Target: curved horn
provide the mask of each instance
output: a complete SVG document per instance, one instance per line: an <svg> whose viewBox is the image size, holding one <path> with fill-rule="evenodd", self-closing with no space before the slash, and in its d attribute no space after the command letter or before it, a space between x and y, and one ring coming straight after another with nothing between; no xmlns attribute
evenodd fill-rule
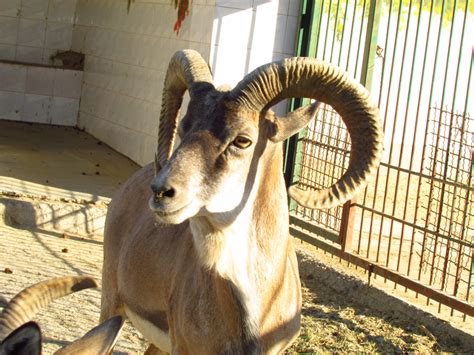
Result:
<svg viewBox="0 0 474 355"><path fill-rule="evenodd" d="M269 64L258 68L246 76L231 92L231 96L240 103L251 109L259 111L265 110L284 99L294 97L305 97L324 102L332 106L342 118L348 129L352 142L350 160L348 169L338 181L330 187L316 191L304 191L293 186L289 190L290 196L300 204L309 208L329 208L345 202L351 198L364 187L368 179L376 170L380 161L383 148L383 133L381 128L378 108L370 101L368 91L361 85L348 77L343 71L327 63L311 58L291 58L282 61ZM278 131L279 122L275 126Z"/></svg>
<svg viewBox="0 0 474 355"><path fill-rule="evenodd" d="M0 342L11 332L23 324L31 320L36 313L54 300L72 293L89 288L98 286L93 278L85 276L79 276L75 277L69 276L56 278L44 281L31 286L23 290L12 299L0 315Z"/></svg>
<svg viewBox="0 0 474 355"><path fill-rule="evenodd" d="M124 319L120 316L115 316L102 323L91 330L82 337L56 352L55 355L74 354L83 354L87 353L94 354L111 354L117 340L124 325Z"/></svg>
<svg viewBox="0 0 474 355"><path fill-rule="evenodd" d="M179 111L181 106L184 93L188 89L192 98L193 92L203 85L213 87L211 73L208 65L204 60L199 53L193 50L183 50L175 53L169 64L165 79L162 98L162 104L160 116L157 157L155 159L155 164L162 166L170 157L173 149L179 117Z"/></svg>

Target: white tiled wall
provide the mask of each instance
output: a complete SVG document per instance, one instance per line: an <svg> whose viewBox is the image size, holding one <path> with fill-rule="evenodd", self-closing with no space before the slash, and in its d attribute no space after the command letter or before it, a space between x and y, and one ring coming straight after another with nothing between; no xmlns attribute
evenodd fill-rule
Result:
<svg viewBox="0 0 474 355"><path fill-rule="evenodd" d="M0 0L0 59L33 63L49 64L51 55L55 54L58 50L67 50L71 48L74 20L77 0Z"/></svg>
<svg viewBox="0 0 474 355"><path fill-rule="evenodd" d="M18 64L0 63L0 119L12 120L60 125L76 126L79 106L82 71L67 70L55 68Z"/></svg>
<svg viewBox="0 0 474 355"><path fill-rule="evenodd" d="M76 19L73 35L72 49L86 54L86 59L78 125L143 166L152 160L155 149L163 81L169 59L177 49L195 48L210 62L217 85L225 83L234 85L247 73L259 65L293 55L300 0L195 0L191 2L190 11L178 36L172 31L176 18L176 11L171 0L137 0L132 4L130 13L127 13L127 0L77 0ZM276 110L280 113L286 112L286 104L282 103Z"/></svg>
<svg viewBox="0 0 474 355"><path fill-rule="evenodd" d="M209 58L214 6L211 1L195 0L191 3L191 10L182 27L178 36L172 31L177 16L172 1L166 0L143 1L135 0L127 14L127 0L77 0L76 24L73 36L73 50L85 53L86 58L79 119L79 126L140 164L148 164L151 160L155 152L163 82L169 59L178 49L191 48L198 50L205 58Z"/></svg>
<svg viewBox="0 0 474 355"><path fill-rule="evenodd" d="M242 79L244 75L259 66L275 60L280 60L294 55L300 4L300 0L216 0L216 7L211 44L211 55L210 60L216 84L229 84L234 85ZM286 100L273 108L278 114L284 114L288 108Z"/></svg>

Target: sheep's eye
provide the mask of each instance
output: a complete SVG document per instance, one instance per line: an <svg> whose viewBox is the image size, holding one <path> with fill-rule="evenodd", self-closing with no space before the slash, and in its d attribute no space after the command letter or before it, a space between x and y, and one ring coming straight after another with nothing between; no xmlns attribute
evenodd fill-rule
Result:
<svg viewBox="0 0 474 355"><path fill-rule="evenodd" d="M252 141L246 137L242 136L237 136L232 143L235 146L241 149L245 149L249 147L252 143Z"/></svg>

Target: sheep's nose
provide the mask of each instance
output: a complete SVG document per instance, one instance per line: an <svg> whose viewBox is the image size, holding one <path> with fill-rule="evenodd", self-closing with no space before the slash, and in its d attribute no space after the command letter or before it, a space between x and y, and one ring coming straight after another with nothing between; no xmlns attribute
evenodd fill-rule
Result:
<svg viewBox="0 0 474 355"><path fill-rule="evenodd" d="M173 198L175 195L175 189L172 187L168 185L162 185L160 186L156 184L151 184L151 190L152 188L154 202L157 203L161 202L163 199L168 198Z"/></svg>

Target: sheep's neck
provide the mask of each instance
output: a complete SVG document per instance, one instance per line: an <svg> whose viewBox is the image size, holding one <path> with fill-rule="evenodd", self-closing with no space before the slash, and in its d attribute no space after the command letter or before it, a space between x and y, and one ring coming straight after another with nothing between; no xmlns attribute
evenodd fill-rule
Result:
<svg viewBox="0 0 474 355"><path fill-rule="evenodd" d="M239 214L228 219L230 223L222 223L222 219L218 221L211 216L202 216L190 218L190 224L194 244L200 264L205 268L215 270L220 276L231 281L243 290L252 289L255 282L249 275L259 274L254 271L259 270L260 274L276 273L275 266L286 261L288 237L288 212L286 202L287 197L284 182L277 164L275 164L278 173L270 185L267 179L257 179L266 182L257 185ZM271 265L271 270L262 270L267 264Z"/></svg>
<svg viewBox="0 0 474 355"><path fill-rule="evenodd" d="M260 305L262 290L268 289L268 285L282 279L286 268L288 248L288 214L286 202L286 191L278 160L267 166L272 167L264 171L271 177L257 180L262 182L248 200L246 205L234 219L223 228L221 224L213 223L212 217L195 217L190 220L190 224L194 243L199 261L204 268L210 270L215 270L218 275L231 283L235 291L234 293L239 300L248 316L250 324L257 324L260 317ZM271 169L275 169L272 176Z"/></svg>

